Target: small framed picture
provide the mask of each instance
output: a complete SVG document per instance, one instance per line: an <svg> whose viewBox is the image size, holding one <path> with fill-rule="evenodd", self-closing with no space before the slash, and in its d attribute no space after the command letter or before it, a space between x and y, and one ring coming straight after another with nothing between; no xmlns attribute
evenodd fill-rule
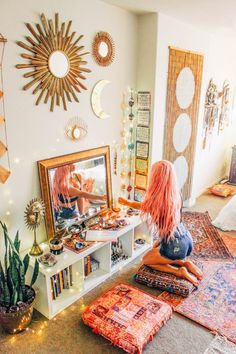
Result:
<svg viewBox="0 0 236 354"><path fill-rule="evenodd" d="M150 123L150 110L146 109L144 110L139 109L137 113L137 125L140 126L144 126L149 127Z"/></svg>
<svg viewBox="0 0 236 354"><path fill-rule="evenodd" d="M151 95L149 91L139 91L138 94L138 109L150 109L151 105Z"/></svg>
<svg viewBox="0 0 236 354"><path fill-rule="evenodd" d="M136 157L146 159L148 159L149 151L149 143L143 142L136 142Z"/></svg>
<svg viewBox="0 0 236 354"><path fill-rule="evenodd" d="M136 171L140 173L147 174L148 170L148 160L145 160L137 158L135 161L135 167Z"/></svg>
<svg viewBox="0 0 236 354"><path fill-rule="evenodd" d="M136 141L145 142L149 143L149 137L150 129L147 127L142 127L144 126L139 127L139 125L136 129Z"/></svg>
<svg viewBox="0 0 236 354"><path fill-rule="evenodd" d="M136 188L145 189L147 188L147 175L143 175L136 173L135 176L135 186Z"/></svg>
<svg viewBox="0 0 236 354"><path fill-rule="evenodd" d="M146 191L144 190L140 190L142 189L135 188L134 191L134 200L139 202L143 202L145 195Z"/></svg>

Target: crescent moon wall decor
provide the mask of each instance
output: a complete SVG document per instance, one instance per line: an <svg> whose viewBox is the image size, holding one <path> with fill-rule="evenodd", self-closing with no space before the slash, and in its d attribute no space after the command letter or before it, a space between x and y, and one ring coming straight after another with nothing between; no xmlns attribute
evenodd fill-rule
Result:
<svg viewBox="0 0 236 354"><path fill-rule="evenodd" d="M101 95L104 88L110 81L106 80L100 80L100 81L96 83L93 89L91 96L91 100L92 108L96 116L101 119L106 119L110 117L110 114L106 113L102 108L101 101Z"/></svg>
<svg viewBox="0 0 236 354"><path fill-rule="evenodd" d="M33 94L39 94L35 104L38 105L43 98L46 104L50 99L50 110L53 111L55 104L60 107L61 101L65 111L67 108L67 101L72 102L72 99L78 103L77 93L87 89L82 82L85 78L84 73L90 73L89 69L84 67L87 63L83 57L89 52L84 52L84 46L78 44L83 37L81 34L74 42L75 32L70 33L72 21L67 24L64 21L60 26L58 13L56 13L54 23L52 19L47 20L44 14L41 15L41 24L36 24L36 30L32 25L27 22L26 26L32 35L26 37L27 43L17 42L18 45L29 52L29 54L21 54L21 57L27 60L27 64L19 64L15 66L19 69L30 69L23 77L33 79L22 88L26 90L34 86Z"/></svg>
<svg viewBox="0 0 236 354"><path fill-rule="evenodd" d="M115 49L114 42L112 38L109 33L100 31L96 35L93 41L92 46L92 55L97 64L101 66L108 66L113 62L115 54Z"/></svg>

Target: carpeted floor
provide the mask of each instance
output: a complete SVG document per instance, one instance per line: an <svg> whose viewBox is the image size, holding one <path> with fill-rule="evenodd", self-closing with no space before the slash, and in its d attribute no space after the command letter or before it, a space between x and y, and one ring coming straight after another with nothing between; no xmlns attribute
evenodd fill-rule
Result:
<svg viewBox="0 0 236 354"><path fill-rule="evenodd" d="M81 314L87 305L105 291L114 285L121 282L127 282L133 284L132 276L140 264L138 259L131 264L95 289L50 321L47 320L35 311L33 322L30 327L29 331L13 336L6 335L0 332L0 352L3 354L57 354L108 354L123 353L123 351L112 346L103 338L91 332L81 321ZM154 338L152 342L145 347L144 354L199 354L204 353L214 337L210 331L194 322L180 315L175 313L172 318L161 330ZM197 211L208 211L213 219L222 207L229 199L222 199L218 197L203 195L198 199L197 204L190 210ZM135 283L135 286L154 295L161 293L154 289L148 289L143 285ZM229 232L231 236L236 237L236 233Z"/></svg>

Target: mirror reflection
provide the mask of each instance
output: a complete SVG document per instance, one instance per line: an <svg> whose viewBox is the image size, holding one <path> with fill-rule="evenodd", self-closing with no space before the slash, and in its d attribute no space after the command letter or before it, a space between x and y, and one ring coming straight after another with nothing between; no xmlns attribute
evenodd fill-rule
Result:
<svg viewBox="0 0 236 354"><path fill-rule="evenodd" d="M99 45L99 49L98 50L100 55L105 58L108 54L108 47L107 43L103 42L102 41Z"/></svg>
<svg viewBox="0 0 236 354"><path fill-rule="evenodd" d="M48 63L49 67L50 70L53 75L58 78L62 78L66 76L69 70L70 66L69 61L67 55L63 52L59 50L52 52L52 54L50 55Z"/></svg>
<svg viewBox="0 0 236 354"><path fill-rule="evenodd" d="M49 170L49 179L54 222L56 231L61 231L62 228L65 228L75 223L80 223L97 214L102 210L108 208L107 186L106 165L104 156L97 157L78 162L65 165L55 168Z"/></svg>

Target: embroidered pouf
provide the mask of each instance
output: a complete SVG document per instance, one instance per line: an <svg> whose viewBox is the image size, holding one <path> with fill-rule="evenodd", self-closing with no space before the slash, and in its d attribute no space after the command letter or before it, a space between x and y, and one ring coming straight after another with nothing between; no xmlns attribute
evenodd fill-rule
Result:
<svg viewBox="0 0 236 354"><path fill-rule="evenodd" d="M136 282L146 285L149 287L155 288L177 294L181 296L186 297L196 288L192 283L187 280L183 279L171 274L155 270L143 264L139 269L137 273L134 278Z"/></svg>
<svg viewBox="0 0 236 354"><path fill-rule="evenodd" d="M84 323L92 328L94 333L100 334L105 338L109 340L112 344L121 348L128 353L135 353L140 354L145 344L152 340L153 335L161 328L172 315L172 309L169 305L146 293L132 286L125 284L119 284L103 294L90 305L85 311L82 316Z"/></svg>

